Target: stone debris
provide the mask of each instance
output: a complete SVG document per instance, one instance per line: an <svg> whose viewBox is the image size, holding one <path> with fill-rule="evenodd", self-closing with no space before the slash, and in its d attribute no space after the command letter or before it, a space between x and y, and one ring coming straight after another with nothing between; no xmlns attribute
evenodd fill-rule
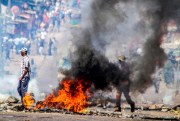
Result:
<svg viewBox="0 0 180 121"><path fill-rule="evenodd" d="M150 110L154 110L158 108L157 107L155 104L150 106L149 107Z"/></svg>
<svg viewBox="0 0 180 121"><path fill-rule="evenodd" d="M178 105L176 105L176 106L172 108L171 112L176 115L177 118L180 119L180 104Z"/></svg>
<svg viewBox="0 0 180 121"><path fill-rule="evenodd" d="M19 101L19 99L13 96L11 96L5 101L8 103L18 103Z"/></svg>
<svg viewBox="0 0 180 121"><path fill-rule="evenodd" d="M175 106L171 109L177 110L180 110L180 104Z"/></svg>
<svg viewBox="0 0 180 121"><path fill-rule="evenodd" d="M14 106L8 106L8 103L6 103L0 106L4 108L5 109L0 108L0 111L7 112L17 112L22 111L26 113L57 113L72 115L85 115L102 116L112 117L123 118L140 119L148 119L152 120L157 119L163 120L164 117L165 121L167 119L177 119L177 117L171 117L173 116L169 117L167 116L163 117L162 115L162 117L147 115L149 114L143 115L141 112L143 111L136 111L135 113L131 113L128 111L123 110L122 112L115 112L111 110L113 109L109 110L105 110L101 108L102 109L100 109L96 107L88 109L83 113L78 113L72 112L68 110L64 109L51 109L47 108L36 110L35 111L33 107L29 109L25 109L20 105L16 104L16 106L12 107ZM160 112L159 110L158 112Z"/></svg>
<svg viewBox="0 0 180 121"><path fill-rule="evenodd" d="M164 112L168 112L169 110L169 108L167 107L162 107L161 111Z"/></svg>
<svg viewBox="0 0 180 121"><path fill-rule="evenodd" d="M151 120L167 120L174 121L178 121L179 119L175 117L160 117L148 116L144 116L140 118L143 119L148 120L146 119Z"/></svg>
<svg viewBox="0 0 180 121"><path fill-rule="evenodd" d="M6 110L7 110L8 103L3 103L5 104L1 104L0 107L1 109Z"/></svg>
<svg viewBox="0 0 180 121"><path fill-rule="evenodd" d="M111 116L112 112L113 111L99 111L99 115L102 116Z"/></svg>
<svg viewBox="0 0 180 121"><path fill-rule="evenodd" d="M164 105L162 104L154 104L149 106L149 110L162 110Z"/></svg>
<svg viewBox="0 0 180 121"><path fill-rule="evenodd" d="M0 98L0 104L1 104L5 103L3 99Z"/></svg>
<svg viewBox="0 0 180 121"><path fill-rule="evenodd" d="M180 106L179 105L173 108L168 107L170 106L166 106L163 104L142 104L136 105L136 112L134 113L130 113L130 109L129 105L123 104L122 111L123 112L116 112L115 113L113 104L108 104L112 106L110 106L106 105L106 108L103 108L102 104L101 107L98 107L98 105L91 107L93 106L91 106L81 113L78 113L72 112L66 109L58 109L50 108L46 107L42 109L35 110L35 105L28 109L25 109L22 105L17 103L19 100L16 98L12 96L11 96L4 102L0 103L0 112L16 112L35 113L58 113L72 115L87 115L100 116L104 116L121 118L125 118L140 119L146 119L153 120L158 119L163 120L163 118L166 120L167 119L178 119L179 115L176 116L176 115L168 117L166 116L167 117L162 117L154 116L146 114L142 114L142 112L150 111L159 112L166 113L164 112L175 114L179 113L180 109L179 111ZM36 103L41 103L41 101L40 101Z"/></svg>
<svg viewBox="0 0 180 121"><path fill-rule="evenodd" d="M15 112L13 110L9 109L4 112Z"/></svg>

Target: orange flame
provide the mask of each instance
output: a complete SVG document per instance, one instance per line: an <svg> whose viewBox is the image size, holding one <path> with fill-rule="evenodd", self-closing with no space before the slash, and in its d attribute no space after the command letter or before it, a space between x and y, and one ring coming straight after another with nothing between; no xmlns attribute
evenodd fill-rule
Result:
<svg viewBox="0 0 180 121"><path fill-rule="evenodd" d="M29 108L33 105L35 101L34 100L30 94L28 93L27 92L23 98L23 103L26 109L27 108L28 109Z"/></svg>
<svg viewBox="0 0 180 121"><path fill-rule="evenodd" d="M88 97L86 93L88 90L83 83L83 81L81 80L71 81L73 80L66 80L61 83L62 88L59 90L58 90L57 94L53 93L49 94L45 99L45 100L40 103L36 105L36 109L39 109L47 107L50 108L56 108L67 109L71 111L78 112L83 112L84 110L87 106L87 101Z"/></svg>

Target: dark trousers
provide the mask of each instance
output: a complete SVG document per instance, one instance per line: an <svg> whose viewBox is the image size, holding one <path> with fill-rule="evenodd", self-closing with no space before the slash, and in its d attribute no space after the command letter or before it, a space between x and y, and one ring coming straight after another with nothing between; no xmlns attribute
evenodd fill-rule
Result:
<svg viewBox="0 0 180 121"><path fill-rule="evenodd" d="M25 77L20 81L19 81L17 89L18 92L22 99L23 96L24 97L28 89L28 86L30 78L29 77Z"/></svg>
<svg viewBox="0 0 180 121"><path fill-rule="evenodd" d="M123 93L126 99L126 101L127 101L130 106L131 104L131 106L135 104L134 101L133 102L129 94L130 90L130 82L126 81L124 83L123 81L117 89L116 100L116 105L117 107L121 107L121 99L122 93Z"/></svg>

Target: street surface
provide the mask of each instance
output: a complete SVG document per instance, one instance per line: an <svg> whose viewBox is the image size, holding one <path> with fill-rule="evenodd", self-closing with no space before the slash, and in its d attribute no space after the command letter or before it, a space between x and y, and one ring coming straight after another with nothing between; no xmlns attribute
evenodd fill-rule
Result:
<svg viewBox="0 0 180 121"><path fill-rule="evenodd" d="M15 112L11 113L0 113L0 121L142 121L139 119L140 120L136 119L126 119L114 117L99 116L95 116L79 115L64 114L54 113L26 113L18 112Z"/></svg>

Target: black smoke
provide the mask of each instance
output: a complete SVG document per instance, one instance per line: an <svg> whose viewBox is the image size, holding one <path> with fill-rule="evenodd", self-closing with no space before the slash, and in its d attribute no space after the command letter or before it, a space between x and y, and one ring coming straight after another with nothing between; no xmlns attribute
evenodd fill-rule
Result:
<svg viewBox="0 0 180 121"><path fill-rule="evenodd" d="M96 89L106 89L111 85L117 86L122 78L121 71L116 63L110 62L108 57L104 55L107 49L114 49L112 48L106 48L106 45L110 44L112 39L116 38L116 41L122 41L121 38L117 38L123 33L120 32L118 27L121 27L121 23L125 24L128 17L126 14L127 10L125 5L123 9L118 8L119 4L124 3L131 5L135 5L136 9L143 13L142 17L140 22L144 21L144 25L138 28L137 30L142 32L145 39L143 50L144 54L141 58L137 58L135 65L134 75L132 79L133 83L133 89L136 91L145 92L147 88L152 85L152 81L151 76L154 73L156 65L160 68L164 66L164 62L166 61L166 55L161 47L161 40L162 35L166 33L166 29L164 29L167 21L170 19L174 19L178 21L178 12L179 8L178 4L180 1L176 0L120 0L93 0L90 7L90 13L87 12L89 21L82 25L81 29L73 31L76 50L75 52L71 54L72 68L69 73L69 75L75 78L80 78L86 81L91 81ZM147 40L144 34L146 34L143 29L152 31L150 35ZM118 46L122 50L122 46L120 43ZM148 20L143 20L143 17L147 19ZM127 40L123 40L124 44ZM81 12L86 13L85 10ZM108 37L109 41L106 41ZM81 19L83 20L84 15ZM136 30L133 31L136 33ZM150 23L147 25L145 24ZM136 2L136 4L133 3Z"/></svg>
<svg viewBox="0 0 180 121"><path fill-rule="evenodd" d="M160 0L160 5L162 9L161 16L161 20L165 21L165 22L172 19L178 22L179 24L180 22L180 15L179 10L180 12L180 5L179 7L180 1L178 0Z"/></svg>
<svg viewBox="0 0 180 121"><path fill-rule="evenodd" d="M146 42L144 45L144 54L140 60L139 61L136 68L136 75L134 81L135 81L133 86L134 90L136 90L142 92L142 93L146 91L146 89L152 85L152 81L151 76L155 71L156 66L159 66L157 67L162 68L167 58L165 53L163 49L161 47L161 39L162 35L167 33L167 22L172 19L178 22L176 23L179 23L180 21L180 15L179 10L180 12L180 5L179 7L180 1L178 0L160 0L155 2L158 2L156 3L159 7L160 8L155 11L148 11L149 15L152 16L153 20L152 24L154 31L152 35Z"/></svg>
<svg viewBox="0 0 180 121"><path fill-rule="evenodd" d="M106 89L112 84L117 86L121 77L121 72L116 64L109 62L107 58L99 52L90 47L90 48L87 46L82 46L84 45L80 46L79 46L76 52L76 53L78 56L76 60L72 63L72 73L75 78L79 78L84 80L87 81L91 81L96 89L102 89L100 90Z"/></svg>
<svg viewBox="0 0 180 121"><path fill-rule="evenodd" d="M82 79L86 81L92 81L93 84L96 89L107 89L112 83L115 87L116 86L118 85L121 79L121 72L116 64L109 62L108 58L106 58L103 52L104 51L105 51L105 45L108 44L104 39L103 35L108 34L111 32L118 32L117 27L116 29L117 24L119 24L125 21L126 17L125 13L124 12L120 10L120 12L116 9L116 5L121 1L119 0L94 0L91 5L91 11L89 15L90 22L88 27L84 28L78 33L82 36L77 36L77 34L75 39L77 39L76 44L77 49L74 54L75 55L73 59L72 60L72 68L70 72L73 77ZM118 46L121 48L121 45Z"/></svg>
<svg viewBox="0 0 180 121"><path fill-rule="evenodd" d="M90 18L91 20L89 24L92 24L86 28L82 28L79 33L82 36L76 36L76 51L73 53L74 57L72 60L72 67L70 73L70 75L76 78L82 79L86 81L91 81L96 89L100 89L103 90L108 88L109 86L114 85L114 86L118 85L120 80L121 80L121 72L117 64L110 62L108 59L101 50L102 50L106 49L103 47L107 44L103 38L102 33L107 35L109 31L112 30L114 31L116 29L116 25L113 23L116 23L124 21L124 15L119 13L115 8L115 5L120 1L118 0L100 0L96 1L94 0L91 6ZM109 23L109 17L114 19L113 20L114 22Z"/></svg>

